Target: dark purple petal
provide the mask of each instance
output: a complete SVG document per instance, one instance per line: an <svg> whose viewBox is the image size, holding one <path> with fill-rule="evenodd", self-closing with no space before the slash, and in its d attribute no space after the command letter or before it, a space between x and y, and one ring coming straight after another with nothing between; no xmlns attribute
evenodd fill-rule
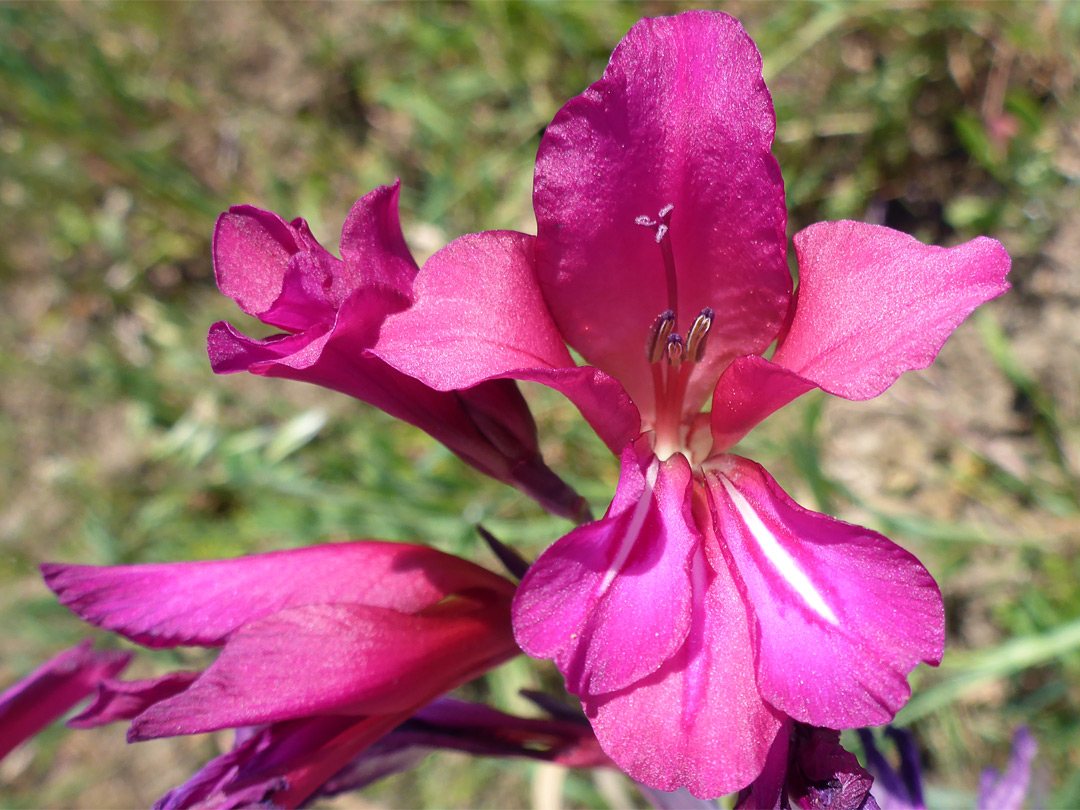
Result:
<svg viewBox="0 0 1080 810"><path fill-rule="evenodd" d="M876 802L870 794L873 778L860 766L856 757L841 747L839 731L814 727L788 721L778 736L762 774L739 795L735 810L878 810Z"/></svg>
<svg viewBox="0 0 1080 810"><path fill-rule="evenodd" d="M231 750L213 759L183 785L170 791L154 805L154 810L181 810L198 807L224 810L255 805L268 800L274 793L286 788L289 769L298 760L309 756L321 746L358 722L357 718L325 717L277 724L259 729L236 743Z"/></svg>
<svg viewBox="0 0 1080 810"><path fill-rule="evenodd" d="M0 758L4 757L19 744L35 734L94 692L99 682L116 675L125 667L131 658L131 654L111 651L95 652L92 648L93 642L89 639L56 656L0 694Z"/></svg>

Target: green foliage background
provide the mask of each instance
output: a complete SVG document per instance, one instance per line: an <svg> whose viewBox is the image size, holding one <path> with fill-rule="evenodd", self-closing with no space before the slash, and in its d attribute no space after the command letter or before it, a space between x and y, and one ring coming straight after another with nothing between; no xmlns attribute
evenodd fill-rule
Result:
<svg viewBox="0 0 1080 810"><path fill-rule="evenodd" d="M358 403L299 383L210 374L203 346L208 325L225 317L252 334L266 334L214 289L208 244L217 212L242 201L305 218L330 248L350 203L371 188L400 176L405 234L420 257L462 233L492 228L532 229L530 173L541 131L560 105L599 76L613 46L637 18L687 7L656 3L196 4L0 5L0 519L0 684L9 683L88 631L53 601L35 574L44 559L107 564L217 557L358 537L423 541L495 565L472 531L478 521L531 556L568 529L509 489L485 480L424 436ZM792 233L817 219L846 217L886 222L945 245L986 233L1002 240L1014 258L1013 291L962 326L932 370L908 376L877 402L860 404L809 397L753 434L745 445L801 503L884 530L926 561L947 595L950 646L941 669L914 673L915 697L897 720L912 725L923 745L933 806L970 808L981 767L1005 764L1013 727L1030 723L1041 745L1032 806L1080 807L1080 336L1080 101L1080 3L738 3L721 6L740 18L762 50L778 116L777 152L787 183ZM0 765L0 804L6 807L144 807L229 742L227 735L124 746L122 728L72 733L55 726ZM420 807L522 807L550 772L525 763L475 762L446 754L345 804ZM530 388L550 461L602 512L614 488L617 465L572 410L557 397ZM510 710L527 711L515 694L521 686L559 686L553 669L519 659L469 692ZM560 787L569 806L611 806L639 800L625 784L574 773ZM198 659L165 653L141 656L135 675Z"/></svg>

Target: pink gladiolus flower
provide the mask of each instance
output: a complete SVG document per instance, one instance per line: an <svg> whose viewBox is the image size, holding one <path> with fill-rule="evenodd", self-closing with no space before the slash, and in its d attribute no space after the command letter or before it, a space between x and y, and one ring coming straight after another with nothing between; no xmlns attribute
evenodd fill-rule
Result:
<svg viewBox="0 0 1080 810"><path fill-rule="evenodd" d="M367 541L319 546L222 561L108 567L45 565L42 572L61 602L85 620L148 647L222 646L218 659L204 672L181 672L144 682L106 681L96 702L71 724L85 727L133 717L129 741L268 724L276 730L262 744L245 747L236 757L256 756L274 741L273 768L262 763L258 785L227 780L208 786L223 802L272 800L281 807L295 807L360 752L435 698L518 654L509 621L514 584L467 561L421 546Z"/></svg>
<svg viewBox="0 0 1080 810"><path fill-rule="evenodd" d="M219 373L247 372L310 382L356 397L424 430L478 470L521 489L555 514L578 520L588 515L585 502L545 466L538 450L536 425L514 381L490 381L462 391L436 391L391 368L368 352L386 315L408 308L417 267L402 236L397 213L398 183L373 190L354 205L345 222L340 245L342 260L333 256L316 241L303 218L287 222L276 214L248 206L235 206L218 218L213 247L216 277L220 289L249 314L286 332L260 341L244 336L224 321L212 325L207 341L212 368Z"/></svg>
<svg viewBox="0 0 1080 810"><path fill-rule="evenodd" d="M938 663L943 648L943 605L935 582L917 559L879 534L802 509L759 464L728 452L752 427L783 405L815 387L852 400L875 397L907 370L928 366L951 331L979 304L1006 291L1009 257L997 242L983 237L951 249L928 246L888 228L851 222L819 223L794 236L801 285L794 295L787 263L783 183L770 149L776 122L757 50L736 20L719 12L693 12L639 22L616 49L603 78L558 112L539 145L534 188L538 235L492 232L462 237L434 255L414 280L413 305L386 318L373 351L388 364L438 390L458 390L496 379L533 380L555 385L574 401L621 459L621 479L605 517L576 529L542 553L519 587L514 606L515 636L528 654L554 660L579 698L605 751L636 780L665 791L685 786L697 796L713 797L744 787L760 774L775 738L788 720L833 729L887 723L910 694L906 676L919 662ZM596 368L575 367L567 343ZM579 385L587 368L592 386Z"/></svg>
<svg viewBox="0 0 1080 810"><path fill-rule="evenodd" d="M94 692L100 682L116 675L125 667L131 658L130 654L112 651L96 652L92 649L93 643L89 639L52 658L36 670L0 694L0 760L20 743L32 736Z"/></svg>

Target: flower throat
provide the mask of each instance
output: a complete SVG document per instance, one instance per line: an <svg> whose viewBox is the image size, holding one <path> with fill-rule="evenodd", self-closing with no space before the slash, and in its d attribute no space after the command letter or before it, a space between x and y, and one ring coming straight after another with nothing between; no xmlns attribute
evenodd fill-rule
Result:
<svg viewBox="0 0 1080 810"><path fill-rule="evenodd" d="M645 215L635 218L636 224L654 229L656 242L660 248L664 266L669 308L656 317L650 329L645 349L646 357L651 369L656 406L655 451L660 460L665 460L675 453L683 451L684 441L681 435L683 403L693 366L704 357L707 337L715 316L714 311L707 306L698 314L685 337L676 331L678 323L678 287L674 256L669 233L674 204L667 204L660 210L655 220Z"/></svg>

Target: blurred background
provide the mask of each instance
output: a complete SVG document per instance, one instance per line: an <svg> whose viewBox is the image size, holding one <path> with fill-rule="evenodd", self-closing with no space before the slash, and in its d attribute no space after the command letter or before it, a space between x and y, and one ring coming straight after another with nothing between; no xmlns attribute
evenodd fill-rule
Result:
<svg viewBox="0 0 1080 810"><path fill-rule="evenodd" d="M686 7L659 3L222 4L4 4L0 15L0 687L10 683L88 631L52 599L35 573L44 559L106 564L216 557L359 537L423 541L495 565L472 528L479 520L531 558L568 529L512 491L479 476L425 436L345 397L298 383L239 375L215 378L205 357L204 336L213 321L228 318L250 335L268 334L214 289L209 247L215 216L230 204L249 203L308 220L322 243L335 250L344 215L356 197L399 176L405 235L420 258L462 233L493 228L534 229L530 198L533 161L542 129L561 105L599 77L612 48L636 19ZM787 185L791 233L821 218L878 221L946 246L986 233L1004 242L1013 258L1012 291L969 318L926 372L911 373L872 403L806 397L753 433L743 444L804 505L879 529L918 555L938 578L947 599L948 651L940 669L914 672L915 697L897 719L918 734L934 807L971 807L981 768L1006 762L1013 728L1028 723L1041 745L1029 807L1080 807L1080 114L1080 3L731 3L720 6L741 19L762 50L778 117L776 149ZM229 734L126 745L121 726L72 734L57 725L0 764L0 803L5 807L145 807L231 742ZM510 762L472 761L446 753L339 805L382 807L526 807L553 784L566 806L613 807L640 801L628 782ZM530 388L549 461L603 512L613 491L618 466L561 398ZM466 692L510 711L529 712L516 693L521 687L561 688L554 669L520 658ZM144 653L128 675L147 676L198 656Z"/></svg>

